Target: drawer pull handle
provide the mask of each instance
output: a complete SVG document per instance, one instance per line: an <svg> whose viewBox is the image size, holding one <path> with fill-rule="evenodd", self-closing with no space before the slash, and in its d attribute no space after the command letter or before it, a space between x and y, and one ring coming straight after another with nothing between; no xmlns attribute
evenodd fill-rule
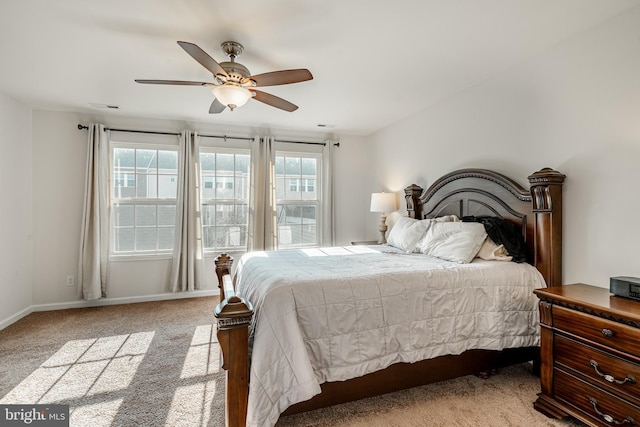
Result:
<svg viewBox="0 0 640 427"><path fill-rule="evenodd" d="M598 363L594 360L590 360L590 364L594 369L597 374L602 377L607 381L611 383L615 383L620 385L628 382L632 384L636 384L636 379L632 375L628 375L622 380L616 380L613 376L604 373L600 371Z"/></svg>
<svg viewBox="0 0 640 427"><path fill-rule="evenodd" d="M611 423L618 425L626 424L627 423L631 425L635 425L635 421L632 417L628 416L622 421L615 420L611 415L601 412L598 408L596 399L592 398L589 398L589 403L591 403L596 413L602 417L606 422Z"/></svg>
<svg viewBox="0 0 640 427"><path fill-rule="evenodd" d="M612 330L605 328L601 330L602 334L602 335L608 338L612 338L614 336L614 332Z"/></svg>

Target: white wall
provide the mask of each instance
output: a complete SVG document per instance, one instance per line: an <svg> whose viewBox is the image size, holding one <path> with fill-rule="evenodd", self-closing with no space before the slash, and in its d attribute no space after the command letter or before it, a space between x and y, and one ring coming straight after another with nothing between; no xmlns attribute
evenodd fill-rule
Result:
<svg viewBox="0 0 640 427"><path fill-rule="evenodd" d="M360 137L339 136L322 133L293 133L283 130L238 128L214 126L203 123L188 123L176 121L142 119L119 116L93 115L36 110L33 114L34 245L34 263L38 266L33 279L34 304L62 303L80 300L79 287L66 287L67 275L76 275L83 197L87 132L77 130L77 124L102 123L109 127L174 132L189 129L208 134L246 136L269 133L282 139L305 140L322 140L329 137L340 140L340 146L336 151L335 171L336 181L336 223L338 244L348 244L349 240L360 239L365 235L365 225L361 216L353 212L366 212L366 197L361 190L365 184L365 171L368 163L363 153L364 139ZM168 293L168 278L170 267L170 258L157 260L113 261L109 263L109 298L125 298ZM217 289L214 270L213 258L207 258L206 263L207 289Z"/></svg>
<svg viewBox="0 0 640 427"><path fill-rule="evenodd" d="M66 275L76 276L78 255L80 225L82 210L86 148L86 135L78 135L79 131L50 115L33 111L33 186L34 262L35 268L33 281L34 297L34 304L54 302L72 301L79 298L80 293L77 287L66 287Z"/></svg>
<svg viewBox="0 0 640 427"><path fill-rule="evenodd" d="M490 168L506 174L526 186L528 174L543 167L552 167L566 174L564 197L564 283L583 282L608 288L609 277L619 275L640 276L640 230L634 215L640 211L639 185L640 181L640 8L636 8L565 42L480 84L371 136L374 151L372 163L379 172L376 182L368 184L371 191L383 187L397 191L414 182L425 187L446 172L465 167ZM367 236L376 237L375 224L368 221Z"/></svg>
<svg viewBox="0 0 640 427"><path fill-rule="evenodd" d="M31 110L0 92L0 263L0 327L14 320L32 304L32 215L31 154L32 150L31 137Z"/></svg>

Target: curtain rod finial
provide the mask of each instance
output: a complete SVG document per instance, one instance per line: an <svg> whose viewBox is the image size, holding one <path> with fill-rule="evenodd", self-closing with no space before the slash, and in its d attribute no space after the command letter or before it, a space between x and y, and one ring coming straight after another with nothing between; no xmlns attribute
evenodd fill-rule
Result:
<svg viewBox="0 0 640 427"><path fill-rule="evenodd" d="M81 124L79 124L77 125L78 129L78 130L89 129L88 126L85 126Z"/></svg>

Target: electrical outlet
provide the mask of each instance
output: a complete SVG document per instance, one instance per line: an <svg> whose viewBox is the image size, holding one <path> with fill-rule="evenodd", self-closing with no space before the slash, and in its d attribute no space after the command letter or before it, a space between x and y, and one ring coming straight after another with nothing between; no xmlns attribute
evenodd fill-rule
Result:
<svg viewBox="0 0 640 427"><path fill-rule="evenodd" d="M66 286L71 287L75 286L74 276L72 275L68 275L66 279Z"/></svg>

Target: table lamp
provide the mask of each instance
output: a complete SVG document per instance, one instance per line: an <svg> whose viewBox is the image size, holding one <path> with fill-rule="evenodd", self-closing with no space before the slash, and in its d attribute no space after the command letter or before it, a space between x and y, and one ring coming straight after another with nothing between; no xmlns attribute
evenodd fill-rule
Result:
<svg viewBox="0 0 640 427"><path fill-rule="evenodd" d="M379 229L381 236L378 242L380 244L386 244L386 239L385 234L387 230L386 219L386 213L394 211L397 209L395 193L387 193L384 192L380 193L372 193L370 208L370 212L381 212L381 219Z"/></svg>

